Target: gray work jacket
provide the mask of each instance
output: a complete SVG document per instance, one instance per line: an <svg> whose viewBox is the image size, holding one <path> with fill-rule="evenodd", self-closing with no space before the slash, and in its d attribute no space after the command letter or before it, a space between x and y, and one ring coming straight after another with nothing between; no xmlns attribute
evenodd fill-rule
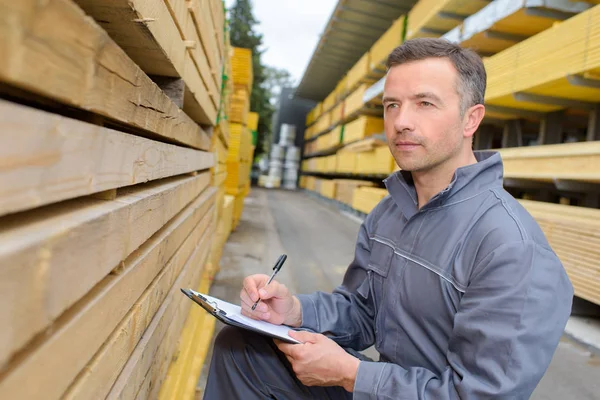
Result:
<svg viewBox="0 0 600 400"><path fill-rule="evenodd" d="M366 218L359 231L354 258L345 275L342 284L332 292L298 296L302 306L302 326L327 335L340 345L361 351L374 344L381 355L379 362L360 361L353 393L353 399L528 399L547 369L570 314L573 289L564 269L535 220L503 187L503 167L500 155L494 152L476 152L477 163L457 170L449 186L431 199L424 207L418 209L416 191L408 173L398 172L384 180L389 193Z"/></svg>

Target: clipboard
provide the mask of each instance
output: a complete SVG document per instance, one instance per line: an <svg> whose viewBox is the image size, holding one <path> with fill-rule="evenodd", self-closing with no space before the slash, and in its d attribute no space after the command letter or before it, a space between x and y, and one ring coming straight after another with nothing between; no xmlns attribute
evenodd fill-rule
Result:
<svg viewBox="0 0 600 400"><path fill-rule="evenodd" d="M189 289L180 288L181 292L204 309L215 318L228 325L248 330L293 344L299 344L303 343L289 336L286 332L293 328L282 325L276 325L263 321L252 320L247 317L235 312L228 312L219 308L216 301L211 301L207 296ZM230 309L232 308L239 309L239 306L234 305L227 303Z"/></svg>

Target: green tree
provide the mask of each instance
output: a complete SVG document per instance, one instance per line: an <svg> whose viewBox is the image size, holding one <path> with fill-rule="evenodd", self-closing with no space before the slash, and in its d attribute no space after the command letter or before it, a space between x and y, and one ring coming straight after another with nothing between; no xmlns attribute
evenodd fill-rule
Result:
<svg viewBox="0 0 600 400"><path fill-rule="evenodd" d="M285 69L271 66L265 66L265 75L266 77L264 85L267 90L271 95L270 101L272 105L276 107L278 105L279 97L282 88L287 87L293 87L295 82L289 71Z"/></svg>
<svg viewBox="0 0 600 400"><path fill-rule="evenodd" d="M254 17L252 11L252 4L250 0L237 0L230 10L230 35L231 45L235 47L250 48L252 51L253 84L250 102L250 110L259 113L259 118L257 147L254 153L258 155L266 151L263 147L263 137L270 134L272 116L274 111L273 107L270 103L271 94L265 86L265 68L261 61L262 51L260 49L263 39L262 34L255 31L255 26L259 23Z"/></svg>

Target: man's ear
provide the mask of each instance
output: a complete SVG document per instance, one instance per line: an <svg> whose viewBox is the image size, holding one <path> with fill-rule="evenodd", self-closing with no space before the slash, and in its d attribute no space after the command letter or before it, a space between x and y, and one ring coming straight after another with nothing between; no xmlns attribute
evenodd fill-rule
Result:
<svg viewBox="0 0 600 400"><path fill-rule="evenodd" d="M468 138L473 137L479 126L485 114L485 107L481 104L477 104L477 105L470 107L466 112L464 117L465 125L463 132L463 137Z"/></svg>

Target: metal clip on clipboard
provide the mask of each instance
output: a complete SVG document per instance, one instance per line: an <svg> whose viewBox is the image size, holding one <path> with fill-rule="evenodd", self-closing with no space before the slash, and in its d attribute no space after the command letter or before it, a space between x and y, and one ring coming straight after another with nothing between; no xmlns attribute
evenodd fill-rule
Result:
<svg viewBox="0 0 600 400"><path fill-rule="evenodd" d="M180 290L193 301L199 305L209 313L222 322L229 325L238 327L276 338L291 343L302 343L288 335L288 330L292 328L281 325L274 325L261 321L244 321L247 317L236 314L236 311L227 312L219 308L218 304L205 297L201 294L189 289L180 288ZM239 306L233 306L239 310Z"/></svg>
<svg viewBox="0 0 600 400"><path fill-rule="evenodd" d="M180 290L187 296L207 311L216 317L221 320L227 317L227 313L219 309L216 303L205 298L201 295L192 293L190 290L181 288Z"/></svg>

